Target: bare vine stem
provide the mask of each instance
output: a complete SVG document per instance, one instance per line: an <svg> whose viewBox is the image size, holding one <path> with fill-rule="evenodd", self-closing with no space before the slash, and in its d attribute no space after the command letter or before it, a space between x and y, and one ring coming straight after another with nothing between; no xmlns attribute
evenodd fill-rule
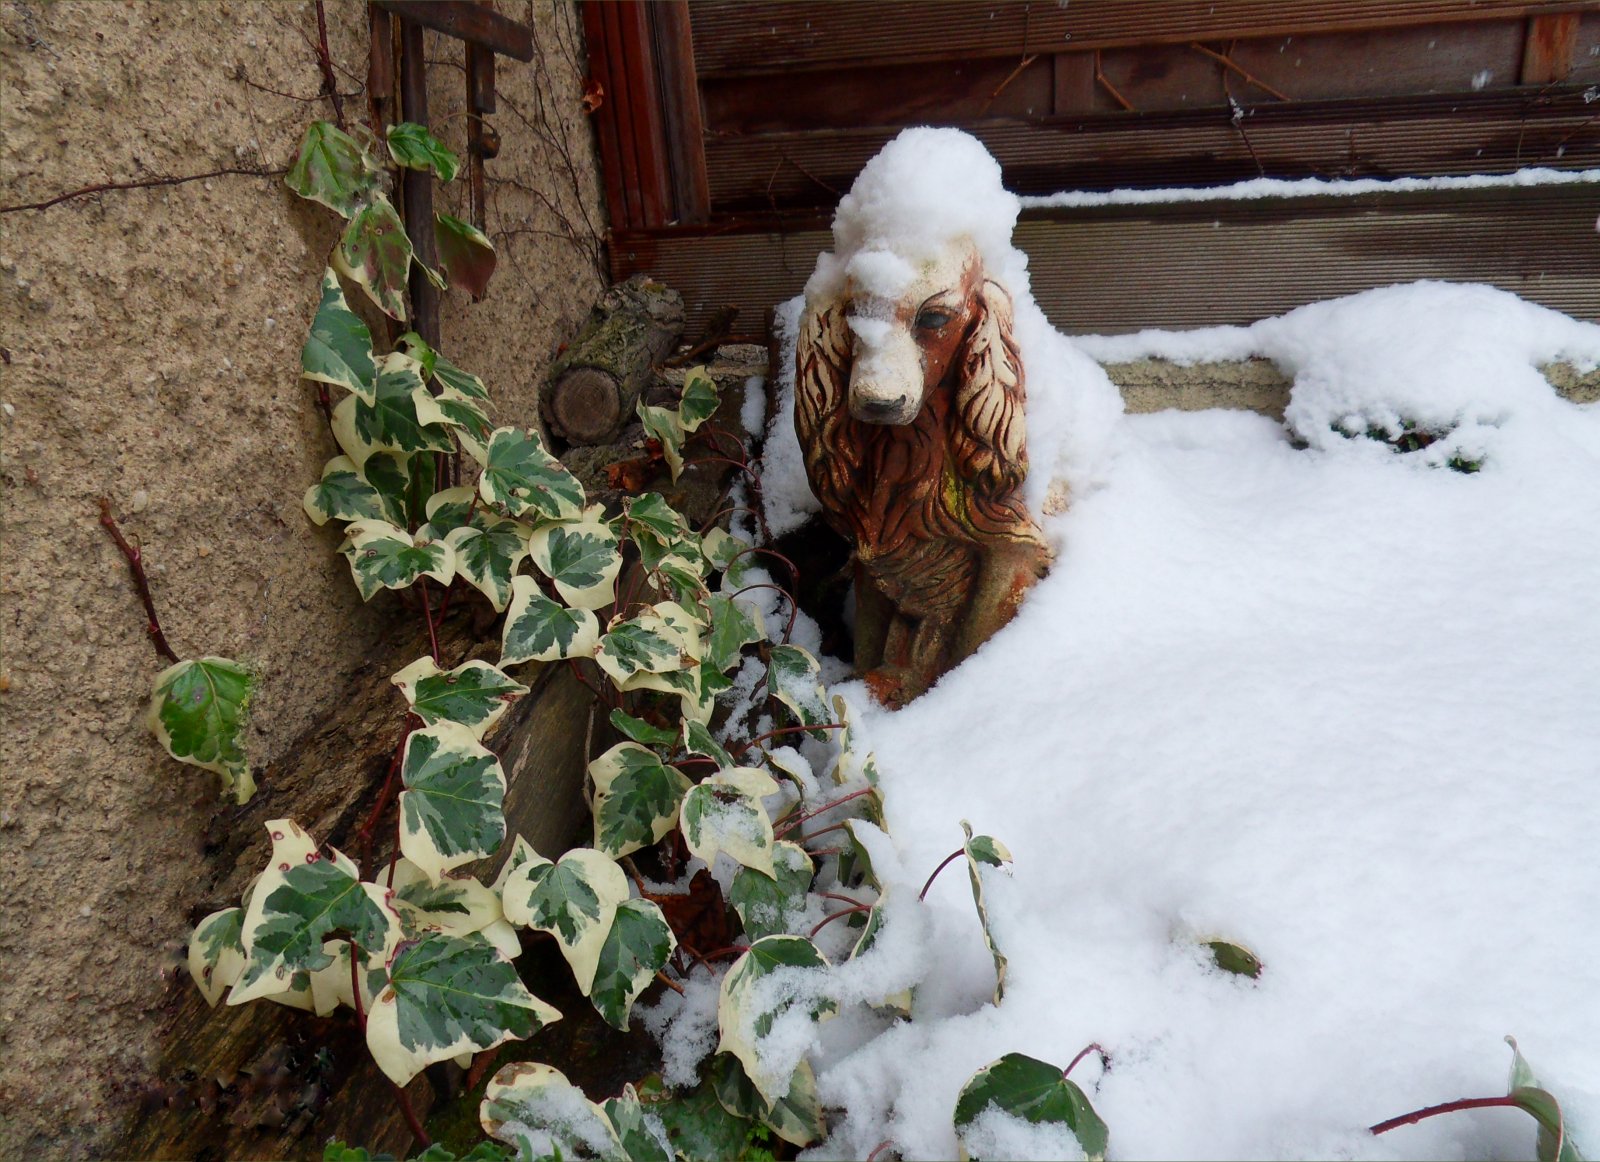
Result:
<svg viewBox="0 0 1600 1162"><path fill-rule="evenodd" d="M153 646L161 657L174 664L181 661L168 643L162 630L150 590L147 576L143 566L141 548L130 544L121 531L112 513L109 499L102 496L99 500L100 522L107 530L126 559L139 596L144 606L148 619L148 631Z"/></svg>
<svg viewBox="0 0 1600 1162"><path fill-rule="evenodd" d="M162 176L132 181L99 183L67 192L39 202L0 207L0 215L30 210L43 210L68 201L104 192L180 185L221 176L277 177L287 173L287 167L266 169L260 168L225 167L199 174L176 176Z"/></svg>

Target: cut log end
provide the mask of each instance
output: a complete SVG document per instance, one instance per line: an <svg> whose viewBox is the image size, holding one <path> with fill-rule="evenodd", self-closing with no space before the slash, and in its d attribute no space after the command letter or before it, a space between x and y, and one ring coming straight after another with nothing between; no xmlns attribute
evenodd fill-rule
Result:
<svg viewBox="0 0 1600 1162"><path fill-rule="evenodd" d="M601 369L593 367L575 367L563 373L550 388L548 419L558 434L574 444L605 443L623 422L623 391L616 377Z"/></svg>

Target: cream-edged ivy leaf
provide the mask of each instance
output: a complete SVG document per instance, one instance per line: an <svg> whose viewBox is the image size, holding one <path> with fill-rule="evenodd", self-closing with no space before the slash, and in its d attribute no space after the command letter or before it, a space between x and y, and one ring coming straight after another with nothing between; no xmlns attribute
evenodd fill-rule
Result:
<svg viewBox="0 0 1600 1162"><path fill-rule="evenodd" d="M187 963L190 974L209 1006L215 1008L228 988L235 983L243 971L246 963L246 955L242 939L243 908L231 907L209 914L196 927L188 944Z"/></svg>
<svg viewBox="0 0 1600 1162"><path fill-rule="evenodd" d="M707 604L710 616L710 630L707 636L706 662L720 673L726 673L741 661L744 647L767 640L764 618L758 608L748 601L735 599L719 594L709 596Z"/></svg>
<svg viewBox="0 0 1600 1162"><path fill-rule="evenodd" d="M494 890L470 876L443 876L437 884L431 882L424 871L408 859L402 858L395 863L392 904L400 917L405 938L416 939L431 931L453 936L464 937L480 932L504 917L499 897Z"/></svg>
<svg viewBox="0 0 1600 1162"><path fill-rule="evenodd" d="M435 213L435 241L440 265L449 285L469 294L477 301L483 299L497 263L496 251L489 237L470 223L447 214Z"/></svg>
<svg viewBox="0 0 1600 1162"><path fill-rule="evenodd" d="M413 121L389 125L386 136L389 152L396 164L402 167L433 173L441 183L450 183L460 169L460 159L424 126Z"/></svg>
<svg viewBox="0 0 1600 1162"><path fill-rule="evenodd" d="M146 723L168 754L180 761L216 772L222 779L224 792L231 791L241 805L251 798L256 788L243 747L243 733L250 702L256 688L256 677L247 668L230 659L212 656L177 663L156 676Z"/></svg>
<svg viewBox="0 0 1600 1162"><path fill-rule="evenodd" d="M554 935L580 989L587 995L616 908L629 897L629 881L620 866L604 854L591 848L574 848L555 863L542 859L530 860L508 878L502 897L506 918L516 924Z"/></svg>
<svg viewBox="0 0 1600 1162"><path fill-rule="evenodd" d="M603 1108L615 1129L630 1162L674 1162L676 1153L667 1138L665 1128L659 1118L648 1117L632 1083L624 1086L621 1096L608 1099L603 1103Z"/></svg>
<svg viewBox="0 0 1600 1162"><path fill-rule="evenodd" d="M449 671L441 671L431 656L424 656L394 675L391 680L401 691L415 713L429 726L445 720L467 727L475 739L481 739L515 700L528 692L528 687L512 679L496 667L482 660L466 662Z"/></svg>
<svg viewBox="0 0 1600 1162"><path fill-rule="evenodd" d="M469 728L444 720L432 726L414 731L407 739L402 764L402 780L406 789L399 795L401 852L437 884L448 869L493 854L505 837L503 806L506 782L499 760L478 742Z"/></svg>
<svg viewBox="0 0 1600 1162"><path fill-rule="evenodd" d="M332 411L332 426L335 437L346 454L361 468L375 450L391 450L400 452L453 451L449 427L436 422L438 411L423 381L420 361L400 352L392 352L379 364L370 403L354 395L343 398Z"/></svg>
<svg viewBox="0 0 1600 1162"><path fill-rule="evenodd" d="M535 566L553 581L557 591L569 606L593 610L612 604L615 599L615 582L622 564L619 542L614 529L592 509L582 514L583 519L568 523L546 524L535 529L530 536L529 551Z"/></svg>
<svg viewBox="0 0 1600 1162"><path fill-rule="evenodd" d="M464 486L456 486L435 491L426 500L424 510L428 527L432 533L432 539L441 539L456 528L474 524L480 514L473 503L477 496L475 488Z"/></svg>
<svg viewBox="0 0 1600 1162"><path fill-rule="evenodd" d="M412 245L397 211L383 192L370 194L350 218L331 259L335 269L361 287L376 306L393 319L406 320L406 296L410 264L414 256Z"/></svg>
<svg viewBox="0 0 1600 1162"><path fill-rule="evenodd" d="M788 1023L797 1018L814 1020L836 1008L835 1004L807 984L810 977L820 986L819 969L826 969L828 961L809 939L792 935L774 935L755 941L722 980L718 1005L719 1051L735 1055L768 1106L784 1097L798 1061L793 1054L764 1055L762 1051L780 1021ZM776 975L787 979L778 987L763 984Z"/></svg>
<svg viewBox="0 0 1600 1162"><path fill-rule="evenodd" d="M753 566L752 545L748 542L714 526L702 539L702 547L711 567L723 573L723 590L736 591L746 583L748 573Z"/></svg>
<svg viewBox="0 0 1600 1162"><path fill-rule="evenodd" d="M718 405L719 387L703 365L687 369L678 411L681 427L687 432L694 432L716 412Z"/></svg>
<svg viewBox="0 0 1600 1162"><path fill-rule="evenodd" d="M408 587L425 575L447 586L455 574L454 552L447 541L420 542L402 528L384 521L362 520L353 522L347 527L346 538L339 551L347 557L356 585L365 601L384 588L396 589Z"/></svg>
<svg viewBox="0 0 1600 1162"><path fill-rule="evenodd" d="M970 1078L959 1095L953 1118L961 1156L967 1158L966 1133L986 1110L993 1109L1034 1125L1059 1125L1070 1132L1088 1159L1103 1159L1108 1144L1108 1128L1077 1085L1065 1077L1059 1066L1017 1053L1010 1053L979 1070Z"/></svg>
<svg viewBox="0 0 1600 1162"><path fill-rule="evenodd" d="M635 743L619 743L591 762L587 768L595 789L592 808L595 827L594 847L615 859L659 841L677 825L680 805L692 784L680 771L667 765L653 752Z"/></svg>
<svg viewBox="0 0 1600 1162"><path fill-rule="evenodd" d="M596 1009L607 1023L622 1031L628 1031L631 1005L668 962L676 946L676 939L662 911L652 900L628 899L617 907L599 953L591 985L587 991Z"/></svg>
<svg viewBox="0 0 1600 1162"><path fill-rule="evenodd" d="M961 820L961 826L966 837L963 846L972 892L985 940L995 965L996 981L993 1000L996 1005L1001 1003L1004 995L1008 961L995 940L990 927L985 898L981 867L985 865L1002 869L1013 860L1004 845L987 835L974 836L971 826L966 820Z"/></svg>
<svg viewBox="0 0 1600 1162"><path fill-rule="evenodd" d="M530 529L519 521L482 514L474 514L474 526L453 528L445 537L455 553L457 572L488 598L497 612L504 612L511 596L511 582L519 564L527 556Z"/></svg>
<svg viewBox="0 0 1600 1162"><path fill-rule="evenodd" d="M711 866L719 852L727 855L737 863L775 879L772 850L774 841L772 822L759 798L738 786L714 776L693 787L684 798L681 808L681 826L684 840L690 852Z"/></svg>
<svg viewBox="0 0 1600 1162"><path fill-rule="evenodd" d="M414 454L383 450L372 451L358 469L359 474L381 495L385 518L394 525L407 525L414 491L413 484L417 475L424 475L431 486L434 458L430 453ZM420 461L427 466L424 474L415 470L420 466L413 462Z"/></svg>
<svg viewBox="0 0 1600 1162"><path fill-rule="evenodd" d="M769 654L767 687L770 693L787 707L800 725L814 726L832 723L825 692L820 682L820 667L815 657L802 647L791 645L779 645L772 648ZM828 733L823 730L811 730L810 737L825 742Z"/></svg>
<svg viewBox="0 0 1600 1162"><path fill-rule="evenodd" d="M683 516L670 506L659 493L648 492L625 502L624 524L639 550L642 563L646 569L655 569L667 556L678 555L693 559L701 556L697 538L689 529Z"/></svg>
<svg viewBox="0 0 1600 1162"><path fill-rule="evenodd" d="M726 749L715 740L708 726L692 719L684 719L681 731L681 739L674 740L690 753L700 755L712 759L719 768L731 768L737 764Z"/></svg>
<svg viewBox="0 0 1600 1162"><path fill-rule="evenodd" d="M368 1047L379 1067L394 1083L404 1086L429 1064L527 1037L561 1017L557 1011L534 996L523 985L514 966L494 945L479 939L430 934L418 941L401 945L388 966L389 979L369 1010L366 1036Z"/></svg>
<svg viewBox="0 0 1600 1162"><path fill-rule="evenodd" d="M606 1112L552 1066L524 1060L503 1066L489 1082L480 1106L480 1124L487 1135L515 1147L523 1158L597 1159L601 1162L628 1162L630 1156Z"/></svg>
<svg viewBox="0 0 1600 1162"><path fill-rule="evenodd" d="M691 558L674 552L663 558L651 572L651 578L656 584L665 586L676 602L698 602L706 595L706 587L703 574L704 564L703 558Z"/></svg>
<svg viewBox="0 0 1600 1162"><path fill-rule="evenodd" d="M493 430L487 445L485 462L478 486L485 501L502 506L513 517L531 513L540 518L557 521L576 520L582 516L585 500L583 486L560 462L546 451L536 430L504 427Z"/></svg>
<svg viewBox="0 0 1600 1162"><path fill-rule="evenodd" d="M715 699L717 693L730 687L731 682L707 664L695 664L683 669L656 673L641 669L617 687L620 691L649 690L679 695L681 716L705 724L709 723L716 706Z"/></svg>
<svg viewBox="0 0 1600 1162"><path fill-rule="evenodd" d="M698 621L686 610L675 602L661 602L634 618L614 623L600 641L595 657L597 664L620 688L641 671L660 674L697 666L703 652Z"/></svg>
<svg viewBox="0 0 1600 1162"><path fill-rule="evenodd" d="M635 408L647 435L658 442L669 469L670 479L675 483L681 475L684 465L682 450L686 435L677 410L647 405L641 400Z"/></svg>
<svg viewBox="0 0 1600 1162"><path fill-rule="evenodd" d="M376 184L376 171L359 141L329 122L319 119L308 126L295 161L284 179L287 186L301 197L321 203L347 219L352 216Z"/></svg>
<svg viewBox="0 0 1600 1162"><path fill-rule="evenodd" d="M441 354L436 353L431 375L441 387L478 400L487 401L489 397L488 391L481 378L458 367Z"/></svg>
<svg viewBox="0 0 1600 1162"><path fill-rule="evenodd" d="M656 726L644 720L627 714L619 708L614 708L609 715L611 724L627 738L648 747L670 750L679 743L679 734L671 730Z"/></svg>
<svg viewBox="0 0 1600 1162"><path fill-rule="evenodd" d="M492 886L497 895L501 894L511 875L528 863L544 859L530 843L520 835L514 835L512 839L511 848Z"/></svg>
<svg viewBox="0 0 1600 1162"><path fill-rule="evenodd" d="M329 267L323 274L321 300L302 349L302 378L341 387L355 394L369 404L374 402L374 383L377 372L373 356L371 334L365 323L349 307L335 272Z"/></svg>
<svg viewBox="0 0 1600 1162"><path fill-rule="evenodd" d="M311 521L320 526L331 520L350 521L365 519L382 520L397 524L405 523L405 515L399 497L388 495L375 487L347 456L341 455L330 460L325 467L320 480L308 488L303 497L303 507Z"/></svg>
<svg viewBox="0 0 1600 1162"><path fill-rule="evenodd" d="M507 666L529 661L543 661L592 656L600 636L599 623L594 613L588 609L567 607L541 593L534 578L524 575L512 577L509 603L503 630L500 665Z"/></svg>
<svg viewBox="0 0 1600 1162"><path fill-rule="evenodd" d="M464 431L481 445L486 445L494 429L488 417L485 403L450 388L441 388L437 395L429 395L426 403L419 401L418 412L419 420L426 424L444 425Z"/></svg>
<svg viewBox="0 0 1600 1162"><path fill-rule="evenodd" d="M773 877L743 866L735 873L729 891L729 901L739 916L747 937L752 941L768 936L788 933L805 918L808 896L815 873L814 865L808 853L796 843L780 839L772 847Z"/></svg>
<svg viewBox="0 0 1600 1162"><path fill-rule="evenodd" d="M803 1147L821 1138L824 1127L822 1109L814 1071L808 1060L802 1059L791 1078L784 1096L770 1105L750 1081L738 1059L730 1054L721 1054L714 1060L712 1082L718 1101L729 1113L763 1123L784 1141Z"/></svg>

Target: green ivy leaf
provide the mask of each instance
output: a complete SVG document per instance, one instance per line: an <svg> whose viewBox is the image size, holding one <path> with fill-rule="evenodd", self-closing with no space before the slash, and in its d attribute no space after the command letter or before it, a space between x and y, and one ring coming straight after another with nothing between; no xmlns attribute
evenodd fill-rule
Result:
<svg viewBox="0 0 1600 1162"><path fill-rule="evenodd" d="M800 936L778 935L756 940L723 979L718 1004L718 1021L721 1033L718 1051L734 1054L769 1107L784 1096L793 1071L792 1064L775 1073L775 1064L762 1059L761 1046L781 1017L804 1005L813 1021L836 1006L825 998L807 1003L794 989L785 989L775 998L772 990L763 989L760 983L775 972L826 968L827 961L811 941Z"/></svg>
<svg viewBox="0 0 1600 1162"><path fill-rule="evenodd" d="M641 719L628 715L619 708L611 710L610 717L611 724L628 738L635 742L657 749L670 749L677 745L680 737L673 731L655 726Z"/></svg>
<svg viewBox="0 0 1600 1162"><path fill-rule="evenodd" d="M592 808L595 826L595 847L615 859L659 841L676 826L681 802L692 784L678 769L665 765L656 754L634 743L619 743L589 764L588 771L595 789Z"/></svg>
<svg viewBox="0 0 1600 1162"><path fill-rule="evenodd" d="M791 645L778 645L770 651L767 684L769 692L790 710L798 724L806 726L820 725L832 722L824 691L820 683L820 667L816 659L802 647ZM820 742L827 738L827 731L814 730L808 733Z"/></svg>
<svg viewBox="0 0 1600 1162"><path fill-rule="evenodd" d="M331 260L336 270L360 286L379 309L396 320L405 321L407 284L413 249L400 218L394 207L383 193L373 193L367 203L359 208L350 219Z"/></svg>
<svg viewBox="0 0 1600 1162"><path fill-rule="evenodd" d="M688 369L686 373L679 409L680 424L686 432L694 432L717 411L719 387L703 366Z"/></svg>
<svg viewBox="0 0 1600 1162"><path fill-rule="evenodd" d="M1538 1162L1585 1162L1577 1144L1567 1132L1563 1112L1556 1098L1542 1086L1531 1067L1522 1054L1514 1037L1507 1036L1505 1040L1514 1052L1508 1087L1508 1096L1538 1123L1535 1151Z"/></svg>
<svg viewBox="0 0 1600 1162"><path fill-rule="evenodd" d="M490 1080L480 1107L480 1122L486 1134L517 1147L521 1157L532 1159L598 1159L602 1162L628 1162L629 1157L608 1115L553 1066L525 1061L506 1065Z"/></svg>
<svg viewBox="0 0 1600 1162"><path fill-rule="evenodd" d="M723 573L723 588L732 592L743 586L752 567L752 556L749 551L752 547L747 541L732 535L719 528L712 528L702 540L702 548L711 566Z"/></svg>
<svg viewBox="0 0 1600 1162"><path fill-rule="evenodd" d="M729 892L729 902L738 914L747 937L753 942L767 936L789 933L805 917L808 895L815 873L812 859L800 845L787 841L776 841L771 849L774 877L742 866L733 878Z"/></svg>
<svg viewBox="0 0 1600 1162"><path fill-rule="evenodd" d="M303 498L303 507L310 519L320 527L330 520L351 521L368 519L385 521L398 524L405 522L405 513L396 499L375 488L347 456L338 456L328 462L318 483L308 488Z"/></svg>
<svg viewBox="0 0 1600 1162"><path fill-rule="evenodd" d="M431 882L424 871L403 857L395 863L391 904L400 916L403 938L416 940L432 932L464 938L483 931L504 918L500 900L495 891L470 876L445 876L436 884ZM379 876L380 882L388 883L387 877Z"/></svg>
<svg viewBox="0 0 1600 1162"><path fill-rule="evenodd" d="M720 673L726 673L741 661L744 647L766 641L767 637L764 619L759 609L749 602L736 600L720 594L709 596L707 604L710 616L710 630L707 641L706 663Z"/></svg>
<svg viewBox="0 0 1600 1162"><path fill-rule="evenodd" d="M774 841L771 821L758 796L715 775L691 788L681 806L681 824L684 840L690 852L710 866L719 852L727 855L742 866L775 878L772 849Z"/></svg>
<svg viewBox="0 0 1600 1162"><path fill-rule="evenodd" d="M401 776L406 789L399 797L401 816L400 848L436 885L446 870L493 853L506 835L503 805L506 783L503 771L496 757L479 743L468 728L452 722L443 722L413 732L406 741Z"/></svg>
<svg viewBox="0 0 1600 1162"><path fill-rule="evenodd" d="M417 361L421 365L424 378L431 377L434 373L436 362L441 356L415 330L404 332L395 342L395 347Z"/></svg>
<svg viewBox="0 0 1600 1162"><path fill-rule="evenodd" d="M728 1159L749 1157L746 1150L754 1124L725 1110L708 1083L685 1094L671 1094L661 1086L658 1077L653 1076L640 1084L641 1100L646 1109L661 1119L676 1155L687 1162L724 1162Z"/></svg>
<svg viewBox="0 0 1600 1162"><path fill-rule="evenodd" d="M620 547L615 533L608 523L592 515L593 509L582 520L571 523L542 525L530 535L529 552L536 567L553 581L559 594L571 606L592 610L602 608L615 600L615 581L621 569Z"/></svg>
<svg viewBox="0 0 1600 1162"><path fill-rule="evenodd" d="M387 133L387 141L390 154L396 164L402 167L433 173L441 183L450 183L459 171L460 163L456 155L442 144L425 126L414 122L403 122L389 126Z"/></svg>
<svg viewBox="0 0 1600 1162"><path fill-rule="evenodd" d="M434 466L433 455L425 453L416 455L385 450L371 452L357 470L359 474L380 495L386 519L397 526L409 523L414 480L420 473L413 469L425 467L430 483Z"/></svg>
<svg viewBox="0 0 1600 1162"><path fill-rule="evenodd" d="M536 431L500 428L493 432L488 443L484 469L479 481L480 492L487 502L503 506L513 517L531 513L544 519L558 521L576 520L582 516L585 499L582 485L544 447Z"/></svg>
<svg viewBox="0 0 1600 1162"><path fill-rule="evenodd" d="M190 974L209 1006L214 1008L228 988L236 982L245 968L246 954L242 939L243 908L231 907L210 914L199 923L191 936L188 947L187 962Z"/></svg>
<svg viewBox="0 0 1600 1162"><path fill-rule="evenodd" d="M641 671L658 674L697 665L700 646L698 635L679 606L669 603L662 603L635 618L615 623L600 640L595 662L620 686Z"/></svg>
<svg viewBox="0 0 1600 1162"><path fill-rule="evenodd" d="M402 945L389 965L389 984L375 997L366 1028L367 1045L379 1067L394 1083L404 1086L427 1065L529 1036L561 1015L527 991L510 961L489 942L431 934L416 943Z"/></svg>
<svg viewBox="0 0 1600 1162"><path fill-rule="evenodd" d="M331 123L319 120L308 126L297 157L285 178L286 184L301 197L321 203L347 219L353 216L364 199L376 188L376 174L360 144Z"/></svg>
<svg viewBox="0 0 1600 1162"><path fill-rule="evenodd" d="M648 406L641 400L636 406L636 411L644 427L646 434L658 441L669 469L670 479L675 483L681 475L684 465L682 450L686 435L678 413L675 409Z"/></svg>
<svg viewBox="0 0 1600 1162"><path fill-rule="evenodd" d="M430 422L437 410L421 376L421 365L413 358L396 351L385 358L379 367L371 405L352 395L341 400L333 409L332 428L341 447L359 467L378 449L400 452L448 452L453 450L449 428Z"/></svg>
<svg viewBox="0 0 1600 1162"><path fill-rule="evenodd" d="M346 538L339 551L347 557L357 586L364 600L368 600L382 588L396 589L408 587L424 576L432 577L442 585L448 585L455 572L454 552L446 541L419 542L403 529L383 521L361 520L353 522L347 527Z"/></svg>
<svg viewBox="0 0 1600 1162"><path fill-rule="evenodd" d="M500 665L505 666L530 661L550 661L567 658L591 656L599 639L599 624L594 614L588 609L566 607L540 593L533 577L519 575L511 579L511 593L503 632Z"/></svg>
<svg viewBox="0 0 1600 1162"><path fill-rule="evenodd" d="M794 1145L803 1147L817 1141L822 1135L824 1127L822 1109L814 1071L808 1061L802 1060L792 1076L785 1095L769 1106L749 1079L737 1058L729 1054L721 1054L715 1060L712 1071L712 1084L719 1101L729 1113L766 1124L778 1137Z"/></svg>
<svg viewBox="0 0 1600 1162"><path fill-rule="evenodd" d="M371 348L371 334L365 323L349 307L334 271L330 266L323 274L322 297L301 352L302 378L342 387L373 404L374 381L377 373Z"/></svg>
<svg viewBox="0 0 1600 1162"><path fill-rule="evenodd" d="M620 1030L628 1031L631 1005L668 962L677 943L672 930L658 906L650 900L630 899L618 905L599 955L589 994L596 1009L607 1023Z"/></svg>
<svg viewBox="0 0 1600 1162"><path fill-rule="evenodd" d="M625 1153L631 1162L674 1162L674 1153L665 1140L665 1130L655 1128L647 1118L633 1085L626 1084L620 1097L608 1099L603 1107L618 1135ZM657 1119L654 1126L661 1125Z"/></svg>
<svg viewBox="0 0 1600 1162"><path fill-rule="evenodd" d="M528 692L528 687L515 681L494 666L484 661L468 661L448 672L440 670L432 658L425 656L393 676L391 680L402 692L414 712L429 726L445 720L467 727L475 739L481 739L515 700Z"/></svg>
<svg viewBox="0 0 1600 1162"><path fill-rule="evenodd" d="M1060 1125L1070 1131L1090 1159L1104 1158L1109 1131L1079 1087L1065 1077L1057 1066L1014 1052L1003 1057L975 1073L960 1093L954 1115L955 1131L966 1157L965 1131L990 1105L1034 1125L1047 1124Z"/></svg>
<svg viewBox="0 0 1600 1162"><path fill-rule="evenodd" d="M511 597L513 576L528 551L529 528L519 522L486 514L474 514L474 526L454 528L445 538L454 550L457 572L487 597L497 612L504 612Z"/></svg>
<svg viewBox="0 0 1600 1162"><path fill-rule="evenodd" d="M717 742L706 725L691 719L685 719L682 726L681 746L690 753L703 756L714 760L719 768L730 768L736 766L735 761L726 749Z"/></svg>
<svg viewBox="0 0 1600 1162"><path fill-rule="evenodd" d="M1003 999L1008 960L999 948L992 934L987 912L980 866L985 865L1001 868L1010 863L1012 858L1008 850L990 835L974 836L970 824L962 819L961 825L966 837L963 848L966 859L973 896L986 942L995 965L996 983L993 1000L997 1006Z"/></svg>
<svg viewBox="0 0 1600 1162"><path fill-rule="evenodd" d="M513 923L554 935L581 991L588 995L613 917L619 905L629 898L629 883L622 869L609 857L591 848L574 848L555 863L538 856L528 861L508 878L501 896L506 916Z"/></svg>
<svg viewBox="0 0 1600 1162"><path fill-rule="evenodd" d="M496 253L493 245L484 233L471 224L446 214L435 214L435 237L439 260L450 285L471 295L475 301L483 298L496 266Z"/></svg>
<svg viewBox="0 0 1600 1162"><path fill-rule="evenodd" d="M175 664L156 676L146 724L173 758L220 774L224 792L232 790L238 803L248 802L256 788L241 741L248 709L256 684L256 677L240 664L227 658L209 656Z"/></svg>
<svg viewBox="0 0 1600 1162"><path fill-rule="evenodd" d="M487 401L489 397L487 389L480 378L459 368L441 354L436 354L431 374L441 387L480 401Z"/></svg>

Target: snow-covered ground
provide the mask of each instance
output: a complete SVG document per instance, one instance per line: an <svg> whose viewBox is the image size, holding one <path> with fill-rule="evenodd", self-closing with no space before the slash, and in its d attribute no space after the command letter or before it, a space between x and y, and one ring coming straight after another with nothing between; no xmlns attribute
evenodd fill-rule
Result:
<svg viewBox="0 0 1600 1162"><path fill-rule="evenodd" d="M1600 330L1487 288L1418 284L1311 306L1252 327L1069 342L1050 329L1028 296L1024 260L1013 251L997 265L1017 300L1017 330L1028 375L1032 501L1039 512L1053 477L1071 484L1071 504L1043 521L1059 558L1010 626L923 698L896 714L874 707L859 684L840 686L880 767L895 851L874 863L901 901L878 945L900 975L919 979L915 1022L894 1026L849 1015L818 1026L814 1051L823 1100L849 1112L814 1157L863 1157L887 1139L903 1158L954 1157L951 1109L973 1071L1012 1050L1064 1065L1090 1041L1110 1054L1108 1073L1092 1057L1073 1073L1110 1126L1110 1158L1530 1157L1535 1123L1516 1109L1455 1113L1374 1138L1364 1127L1423 1105L1504 1092L1513 1033L1591 1155L1600 1141L1600 408L1559 399L1535 368L1548 359L1600 364ZM1287 426L1254 414L1220 411L1124 416L1093 356L1240 357L1268 355L1297 377ZM989 1004L994 978L964 875L952 867L918 908L915 894L938 861L961 844L961 818L1011 847L1014 875L990 877L988 911L1011 970L1003 1005ZM810 505L781 419L768 452L767 495L775 528L801 521ZM1256 982L1219 972L1199 944L1218 937L1249 946L1266 965ZM904 137L894 174L963 147L938 133ZM1368 432L1399 433L1409 423L1447 434L1424 450L1398 454ZM998 215L1007 235L1017 203L997 190L953 215ZM895 181L865 188L883 222L895 221Z"/></svg>

